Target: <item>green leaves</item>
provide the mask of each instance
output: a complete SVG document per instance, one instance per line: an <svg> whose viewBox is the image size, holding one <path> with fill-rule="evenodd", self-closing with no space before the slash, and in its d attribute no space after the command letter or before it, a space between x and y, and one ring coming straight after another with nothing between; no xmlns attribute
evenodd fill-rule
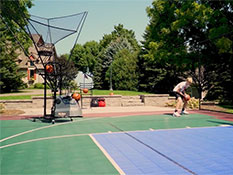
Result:
<svg viewBox="0 0 233 175"><path fill-rule="evenodd" d="M134 31L125 29L122 24L118 24L120 25L114 26L114 30L109 34L103 36L102 40L98 43L94 41L88 42L83 45L76 45L71 59L75 61L75 66L81 71L85 72L88 66L90 71L94 76L95 88L105 89L109 88L110 80L110 76L112 77L111 81L112 81L114 89L123 89L127 90L131 89L137 89L138 77L135 72L137 68L137 58L138 52L140 47L135 38Z"/></svg>
<svg viewBox="0 0 233 175"><path fill-rule="evenodd" d="M233 44L231 40L227 38L223 37L221 39L217 40L216 45L218 47L219 51L220 54L224 53L228 53L233 54L232 50L233 46Z"/></svg>
<svg viewBox="0 0 233 175"><path fill-rule="evenodd" d="M148 90L158 91L164 81L164 87L168 86L172 88L176 82L172 81L172 77L176 77L178 74L185 78L185 75L192 75L198 85L200 92L203 89L210 90L210 88L221 89L222 94L228 94L228 96L232 96L227 88L216 88L219 86L226 87L222 80L224 79L224 82L229 82L229 76L232 83L232 72L229 67L232 63L232 44L233 40L232 36L233 26L233 22L232 18L233 14L233 5L232 1L208 1L202 0L198 1L192 0L177 0L171 1L157 0L152 3L152 6L147 8L147 13L150 21L145 30L143 45L143 50L140 57L141 77L140 86ZM225 95L225 97L221 96L221 98L229 98ZM196 71L201 68L202 72ZM175 81L179 81L177 77ZM213 83L217 81L219 83Z"/></svg>
<svg viewBox="0 0 233 175"><path fill-rule="evenodd" d="M29 16L27 9L32 6L31 0L16 0L14 1L1 1L1 8L0 29L1 33L0 42L0 65L1 63L0 71L0 75L1 79L0 83L1 87L1 91L8 92L13 91L11 90L16 90L24 86L22 79L25 75L19 71L18 65L16 63L16 58L19 56L16 53L20 47L18 41L27 49L31 43L22 28L26 25L26 21L24 18Z"/></svg>
<svg viewBox="0 0 233 175"><path fill-rule="evenodd" d="M94 72L93 71L97 62L97 58L99 54L100 50L100 44L95 41L92 41L85 43L83 46L79 44L76 45L73 51L73 53L71 57L72 60L74 61L75 65L79 71L87 72L86 71L88 67L90 71L90 72Z"/></svg>
<svg viewBox="0 0 233 175"><path fill-rule="evenodd" d="M112 66L112 77L114 84L115 89L120 90L137 90L138 83L137 64L137 53L131 53L129 50L125 49L121 49L114 57L114 61L111 66ZM109 68L108 73L110 70Z"/></svg>

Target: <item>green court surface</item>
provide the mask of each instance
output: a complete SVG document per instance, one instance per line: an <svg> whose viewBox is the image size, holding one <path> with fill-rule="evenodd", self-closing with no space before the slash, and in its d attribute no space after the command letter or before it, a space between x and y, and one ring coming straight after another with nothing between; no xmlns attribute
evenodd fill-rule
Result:
<svg viewBox="0 0 233 175"><path fill-rule="evenodd" d="M153 115L135 116L95 118L78 118L71 122L64 120L57 121L55 125L37 120L35 123L30 120L0 120L1 132L0 137L1 135L0 155L1 159L1 174L119 174L118 172L107 158L93 141L89 135L95 133L106 133L126 131L152 130L165 129L204 127L209 127L227 125L233 125L233 122L229 121L219 120L212 116L197 114L189 114L191 115L175 118L170 115Z"/></svg>

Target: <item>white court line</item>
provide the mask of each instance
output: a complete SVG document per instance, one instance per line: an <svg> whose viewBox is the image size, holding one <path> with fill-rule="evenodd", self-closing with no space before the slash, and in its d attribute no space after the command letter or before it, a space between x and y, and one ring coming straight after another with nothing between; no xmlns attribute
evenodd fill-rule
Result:
<svg viewBox="0 0 233 175"><path fill-rule="evenodd" d="M106 117L95 117L97 118L92 118L82 119L71 122L64 123L51 125L38 128L27 131L17 134L10 136L0 140L0 143L7 140L23 135L29 133L40 130L52 127L68 124L71 124L75 122L80 122L90 120L101 119ZM36 141L52 139L56 138L60 138L76 136L80 135L81 134L76 134L74 135L69 135L59 136L47 137L36 139L29 140L20 142L17 142L12 144L1 146L0 148L4 148L20 144L32 142ZM168 129L154 129L154 131L174 130L187 129L187 128L172 128ZM138 130L134 131L124 131L129 133L134 132L145 132L149 130ZM188 129L208 128L212 128L210 127L195 127L191 128ZM220 127L225 127L230 126L232 125L220 125ZM125 133L123 132L111 132L114 133ZM94 133L97 134L106 134L104 133ZM124 116L118 116L121 117L126 117ZM217 126L211 126L214 127L219 127ZM87 133L86 135L88 135Z"/></svg>
<svg viewBox="0 0 233 175"><path fill-rule="evenodd" d="M33 142L47 140L53 139L64 138L73 137L82 136L89 135L87 134L72 134L74 135L70 135L56 136L46 137L35 139L28 140L14 143L6 145L0 147L0 149L9 147L22 144Z"/></svg>
<svg viewBox="0 0 233 175"><path fill-rule="evenodd" d="M89 134L90 137L93 141L99 148L107 158L109 160L119 173L121 175L125 175L125 173L124 172L114 160L107 152L99 143L92 135L93 134Z"/></svg>
<svg viewBox="0 0 233 175"><path fill-rule="evenodd" d="M85 133L81 134L77 134L67 135L57 136L45 137L34 139L18 142L10 144L4 145L5 146L0 146L0 149L9 147L22 144L33 142L47 140L54 139L65 138L72 137L83 136L88 135L91 133ZM93 133L90 134L95 134L96 135L101 134L99 135L106 134L110 134L125 133L123 132L115 132L109 131L107 132ZM144 132L149 130L139 130L137 131L127 131L130 132Z"/></svg>
<svg viewBox="0 0 233 175"><path fill-rule="evenodd" d="M40 130L52 127L63 125L67 124L71 124L75 122L79 122L89 120L99 119L97 118L87 118L89 119L85 119L81 120L81 119L76 121L63 123L57 124L55 124L51 125L38 128L30 130L20 133L10 136L0 140L0 143L7 140L23 135L29 133Z"/></svg>

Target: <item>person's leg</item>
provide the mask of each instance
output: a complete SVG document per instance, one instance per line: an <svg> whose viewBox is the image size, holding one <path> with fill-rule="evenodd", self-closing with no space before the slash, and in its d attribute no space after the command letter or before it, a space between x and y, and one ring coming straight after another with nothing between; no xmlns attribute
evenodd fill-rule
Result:
<svg viewBox="0 0 233 175"><path fill-rule="evenodd" d="M177 105L176 103L175 113L174 111L173 116L179 117L180 115L178 112L178 111L180 107L182 102L182 98L179 96L177 99Z"/></svg>
<svg viewBox="0 0 233 175"><path fill-rule="evenodd" d="M184 109L186 109L188 102L187 104L187 100L183 99L184 105L183 103L183 107L181 113L182 114L190 114Z"/></svg>
<svg viewBox="0 0 233 175"><path fill-rule="evenodd" d="M176 106L175 111L178 111L182 103L182 101L181 97L178 97Z"/></svg>

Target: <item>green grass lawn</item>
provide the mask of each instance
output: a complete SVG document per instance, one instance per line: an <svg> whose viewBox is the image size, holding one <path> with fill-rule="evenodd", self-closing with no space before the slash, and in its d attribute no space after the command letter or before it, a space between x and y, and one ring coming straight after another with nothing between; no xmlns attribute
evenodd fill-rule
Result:
<svg viewBox="0 0 233 175"><path fill-rule="evenodd" d="M233 113L233 106L229 105L218 105L221 107L226 109L226 112L231 113Z"/></svg>
<svg viewBox="0 0 233 175"><path fill-rule="evenodd" d="M14 96L2 96L1 95L0 100L27 100L32 99L32 96L44 96L42 95L16 95Z"/></svg>
<svg viewBox="0 0 233 175"><path fill-rule="evenodd" d="M151 93L141 92L135 91L119 90L109 91L111 90L98 90L94 89L93 91L93 95L109 95L112 91L114 95L130 96L142 95L146 94L150 94Z"/></svg>
<svg viewBox="0 0 233 175"><path fill-rule="evenodd" d="M150 93L143 92L133 91L117 90L113 91L107 90L98 90L94 89L93 91L93 95L109 95L112 91L114 94L114 95L131 96L141 95L145 94L149 94ZM13 97L12 95L10 96L0 96L0 100L23 100L23 99L27 100L32 99L32 96L43 96L43 94L36 94L30 95L30 92L28 92L28 95L20 95L20 92L15 95ZM50 95L51 97L51 94L48 94L48 96ZM25 91L22 92L25 93Z"/></svg>

